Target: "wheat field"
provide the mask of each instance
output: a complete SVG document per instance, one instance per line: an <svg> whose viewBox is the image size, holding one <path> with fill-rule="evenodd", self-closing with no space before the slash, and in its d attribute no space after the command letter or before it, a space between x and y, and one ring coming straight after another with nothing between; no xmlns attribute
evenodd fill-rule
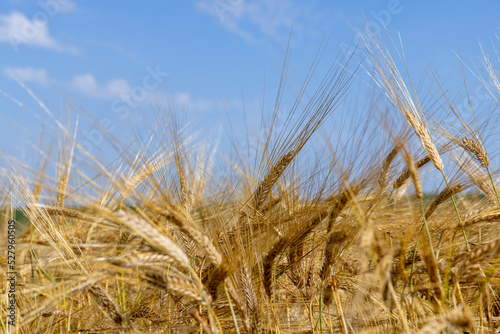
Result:
<svg viewBox="0 0 500 334"><path fill-rule="evenodd" d="M404 53L391 52L377 41L364 40L366 61L360 63L351 55L341 55L323 75L314 93L307 95L301 90L281 132L272 134L273 127L259 139L262 144L250 157L236 140L230 157L203 146L203 139L190 138L173 110L158 114L161 143L154 147L140 141L122 150L120 163L108 166L81 148L70 128L61 129L63 140L55 162L47 156L42 165L55 164L57 176L26 166L24 172L7 174L12 185L1 203L3 235L7 235L8 222L17 212L30 222L25 229L18 227L16 241L16 325L9 325L9 299L7 242L2 242L2 307L1 328L4 333L440 333L497 333L500 323L500 273L497 269L500 251L500 210L493 140L495 122L482 122L471 106L458 106L436 74L427 90L416 89L406 71ZM335 122L344 107L343 99L362 72L368 74L367 84L384 99L385 111L366 110L362 125L351 133L341 133L348 140L336 142L333 137L315 154L309 152L308 143L328 119ZM499 59L483 54L482 71L476 75L488 90L492 104L499 104L500 90ZM75 167L74 154L83 152L85 168ZM15 208L10 204L12 196L19 199Z"/></svg>

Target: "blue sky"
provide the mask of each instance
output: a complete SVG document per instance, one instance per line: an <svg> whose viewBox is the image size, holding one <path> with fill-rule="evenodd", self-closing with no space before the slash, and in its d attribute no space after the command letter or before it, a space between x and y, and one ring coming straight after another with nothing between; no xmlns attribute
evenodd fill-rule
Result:
<svg viewBox="0 0 500 334"><path fill-rule="evenodd" d="M57 126L56 120L64 124L80 115L79 138L85 142L85 134L91 134L97 122L102 122L115 137L125 138L131 127L156 127L154 103L160 98L174 100L186 119L201 136L212 137L227 127L227 116L235 123L237 131L242 128L244 103L250 125L258 121L264 103L264 112L271 112L280 77L282 64L292 24L293 32L289 78L283 105L285 109L292 104L293 97L323 41L328 41L319 71L327 68L341 50L357 43L353 30L380 29L382 20L391 35L401 34L410 71L418 78L422 70L432 65L453 89L459 87L460 77L459 65L453 51L460 50L465 60L480 56L479 40L488 45L500 28L500 1L414 1L408 0L360 1L229 0L92 2L68 0L9 0L0 3L0 79L1 151L27 162L31 161L43 131L45 141L50 141ZM104 153L101 144L89 145L91 153ZM30 90L47 106L47 111L29 95Z"/></svg>

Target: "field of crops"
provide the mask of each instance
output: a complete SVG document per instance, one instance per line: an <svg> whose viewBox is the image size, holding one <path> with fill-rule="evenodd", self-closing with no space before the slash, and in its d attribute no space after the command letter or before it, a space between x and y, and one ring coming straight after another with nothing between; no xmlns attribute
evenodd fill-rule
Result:
<svg viewBox="0 0 500 334"><path fill-rule="evenodd" d="M495 133L494 107L489 118L477 117L471 104L458 106L436 74L426 89L418 89L405 69L403 55L370 40L364 42L368 62L359 63L347 53L335 61L312 94L300 93L279 133L264 133L258 150L246 152L242 147L251 147L235 140L232 154L204 149L203 138L191 138L172 109L158 114L158 123L166 126L158 134L160 144L153 148L140 140L121 154L121 161L111 167L84 151L85 165L75 169L73 156L81 149L69 128L59 149L58 159L41 165L56 165L57 179L50 176L44 168L9 174L13 187L2 203L3 248L0 256L2 305L1 329L6 333L15 321L16 333L430 333L494 333L500 324L500 273L497 269L500 250L500 206L495 159L488 147L497 145L486 134ZM303 149L327 119L335 121L343 108L343 98L362 73L369 73L370 85L384 100L385 110L369 110L357 130L340 134L347 139L338 143L333 137L313 154ZM477 76L488 89L492 105L500 101L499 59L485 55ZM8 243L12 218L25 225L17 225L15 242ZM16 316L10 319L11 295L14 291ZM15 288L9 284L11 270L17 272ZM11 207L10 195L23 206Z"/></svg>

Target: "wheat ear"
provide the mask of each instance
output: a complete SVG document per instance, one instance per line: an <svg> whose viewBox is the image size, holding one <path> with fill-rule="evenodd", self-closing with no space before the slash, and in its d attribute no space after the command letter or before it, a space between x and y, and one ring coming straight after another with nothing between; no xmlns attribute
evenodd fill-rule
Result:
<svg viewBox="0 0 500 334"><path fill-rule="evenodd" d="M240 272L240 280L244 295L245 295L246 305L249 310L256 316L256 309L258 304L255 290L254 285L250 271L247 262L243 261L242 269Z"/></svg>
<svg viewBox="0 0 500 334"><path fill-rule="evenodd" d="M223 262L219 265L220 266L215 267L211 272L207 282L206 285L207 289L211 296L214 301L217 299L217 293L219 289L220 285L225 279L227 276L229 272L229 267L227 263Z"/></svg>
<svg viewBox="0 0 500 334"><path fill-rule="evenodd" d="M178 262L170 256L155 252L137 251L117 258L106 258L104 259L115 265L123 267L151 266L156 265L174 264ZM101 260L99 258L94 260Z"/></svg>
<svg viewBox="0 0 500 334"><path fill-rule="evenodd" d="M135 174L129 179L125 183L121 191L121 195L123 199L130 197L136 187L140 184L147 178L154 173L162 168L164 164L154 162L153 166L149 166L142 168L139 172Z"/></svg>
<svg viewBox="0 0 500 334"><path fill-rule="evenodd" d="M469 277L473 274L473 270L478 268L481 262L486 261L493 257L500 249L500 239L496 239L482 246L475 249L462 261L454 264L455 270L453 270L458 278L465 278Z"/></svg>
<svg viewBox="0 0 500 334"><path fill-rule="evenodd" d="M480 222L487 222L500 220L500 207L493 208L494 209L482 214L477 215L467 219L467 220L463 221L463 226L465 227L476 224Z"/></svg>
<svg viewBox="0 0 500 334"><path fill-rule="evenodd" d="M105 292L102 288L97 285L94 285L88 288L89 291L94 297L97 302L105 311L108 315L117 325L121 326L125 325L127 321L125 317L120 313L118 308L115 304Z"/></svg>
<svg viewBox="0 0 500 334"><path fill-rule="evenodd" d="M291 231L277 240L270 249L265 255L263 259L263 284L266 293L270 298L272 294L273 272L273 267L274 261L277 256L282 253L285 248L289 246L295 241L300 238L305 234L307 234L316 226L321 222L321 219L314 217L309 221L302 227L296 230Z"/></svg>
<svg viewBox="0 0 500 334"><path fill-rule="evenodd" d="M409 174L411 175L413 182L416 194L418 199L421 201L423 197L423 189L420 177L418 165L416 166L410 155L407 160Z"/></svg>
<svg viewBox="0 0 500 334"><path fill-rule="evenodd" d="M493 182L491 182L491 177L488 181L489 176L480 168L475 160L469 157L466 159L462 160L456 155L451 155L459 164L460 162L461 167L470 178L476 186L488 199L492 204L498 201L496 193Z"/></svg>
<svg viewBox="0 0 500 334"><path fill-rule="evenodd" d="M380 176L379 181L378 181L381 188L385 188L387 182L387 178L389 173L389 169L393 161L396 157L398 153L401 148L401 144L399 143L395 145L395 146L389 153L384 160L380 174Z"/></svg>
<svg viewBox="0 0 500 334"><path fill-rule="evenodd" d="M409 167L407 167L399 176L393 184L393 189L398 189L403 186L406 182L412 175L412 173ZM421 168L425 166L427 163L431 161L430 156L426 156L422 159L421 159L416 162L414 162L414 167L416 172L417 171Z"/></svg>
<svg viewBox="0 0 500 334"><path fill-rule="evenodd" d="M328 219L327 232L329 234L337 218L343 210L352 199L353 197L357 196L359 191L359 187L351 187L353 188L346 187L346 189L338 196L336 198Z"/></svg>
<svg viewBox="0 0 500 334"><path fill-rule="evenodd" d="M273 166L269 172L264 178L255 191L253 197L254 203L254 207L256 211L260 210L264 202L268 196L270 191L274 185L280 177L296 155L296 150L292 150L281 157L279 161L275 164Z"/></svg>
<svg viewBox="0 0 500 334"><path fill-rule="evenodd" d="M419 138L425 151L426 151L430 159L434 165L439 171L443 172L444 166L440 155L435 145L424 124L421 120L417 119L414 114L410 112L403 113L407 120L412 127Z"/></svg>
<svg viewBox="0 0 500 334"><path fill-rule="evenodd" d="M460 141L460 145L463 148L470 154L480 163L482 167L487 168L490 163L489 157L483 147L474 139L475 140L468 138L464 138Z"/></svg>
<svg viewBox="0 0 500 334"><path fill-rule="evenodd" d="M170 257L175 260L180 264L187 268L189 267L189 259L179 246L173 242L170 238L162 234L154 227L143 219L138 216L122 210L119 210L114 216L134 231L141 235L146 240Z"/></svg>
<svg viewBox="0 0 500 334"><path fill-rule="evenodd" d="M454 195L462 191L464 188L461 184L457 184L457 185L450 187L448 186L444 188L434 200L429 208L425 214L425 218L428 219L440 204L441 204L449 198Z"/></svg>
<svg viewBox="0 0 500 334"><path fill-rule="evenodd" d="M191 280L187 278L165 275L162 271L155 269L151 268L147 268L142 270L143 279L147 281L151 284L158 287L177 293L182 296L184 296L195 300L201 304L205 304L202 292L198 288L196 284Z"/></svg>
<svg viewBox="0 0 500 334"><path fill-rule="evenodd" d="M208 237L207 237L197 229L189 225L189 223L181 219L175 215L168 213L162 213L162 216L166 218L170 222L174 224L179 227L181 231L197 244L199 248L203 251L210 262L216 266L219 266L222 262L222 257Z"/></svg>
<svg viewBox="0 0 500 334"><path fill-rule="evenodd" d="M334 262L334 259L337 254L335 251L335 246L342 242L347 238L347 234L343 231L332 231L328 237L325 247L324 257L324 261L322 267L320 271L320 277L323 282L326 279L330 272L331 267Z"/></svg>

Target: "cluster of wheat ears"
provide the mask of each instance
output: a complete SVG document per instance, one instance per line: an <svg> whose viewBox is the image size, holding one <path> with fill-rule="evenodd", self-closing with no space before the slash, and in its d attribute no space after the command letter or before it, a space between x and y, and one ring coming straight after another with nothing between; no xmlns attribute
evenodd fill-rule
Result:
<svg viewBox="0 0 500 334"><path fill-rule="evenodd" d="M350 55L344 55L329 68L312 96L305 92L311 76L307 77L280 133L271 137L275 117L253 160L246 159L236 142L233 156L227 159L186 136L175 114L159 115L166 129L160 131L161 144L153 149L149 139L134 151L110 137L120 152L120 163L106 165L77 143L75 132L62 128L62 144L55 162L57 177L49 176L51 154L43 154L40 168L7 174L11 185L1 205L3 225L20 209L31 223L23 235L19 230L16 246L16 294L17 320L15 328L6 323L7 306L6 275L2 274L2 331L14 333L385 333L493 333L500 324L500 275L496 266L500 251L500 203L495 177L483 136L492 122L480 126L471 103L460 110L435 74L432 87L422 94L411 83L407 74L401 74L392 55L376 41L364 40L366 59L359 63ZM348 140L330 139L318 155L303 149L330 114L333 119L347 107L343 98L362 71L370 74L368 84L384 98L387 113L370 109L365 124L339 136ZM493 106L500 98L500 77L494 61L484 54L483 72L477 76L490 93ZM86 157L77 169L73 163L76 150ZM7 272L5 251L0 258L3 274ZM281 85L276 102L278 111L283 89ZM434 183L436 189L423 192ZM406 59L400 50L399 61Z"/></svg>

